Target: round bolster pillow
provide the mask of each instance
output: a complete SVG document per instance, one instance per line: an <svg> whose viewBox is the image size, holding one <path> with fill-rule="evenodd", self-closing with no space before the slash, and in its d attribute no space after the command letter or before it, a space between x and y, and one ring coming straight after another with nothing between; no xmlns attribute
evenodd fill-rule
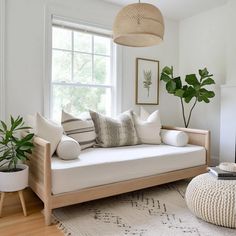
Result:
<svg viewBox="0 0 236 236"><path fill-rule="evenodd" d="M72 138L65 135L63 135L57 147L56 152L57 156L62 159L65 160L71 160L76 159L79 157L81 150L81 148L78 142Z"/></svg>
<svg viewBox="0 0 236 236"><path fill-rule="evenodd" d="M169 130L161 129L161 138L163 143L169 145L180 147L186 146L188 143L188 136L185 132L176 130Z"/></svg>

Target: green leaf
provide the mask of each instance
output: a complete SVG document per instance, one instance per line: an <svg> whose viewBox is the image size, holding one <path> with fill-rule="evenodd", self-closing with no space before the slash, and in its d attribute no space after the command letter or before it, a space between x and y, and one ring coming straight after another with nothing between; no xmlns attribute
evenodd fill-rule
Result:
<svg viewBox="0 0 236 236"><path fill-rule="evenodd" d="M173 73L173 67L171 67L171 68L167 66L163 68L162 73L164 73L168 75L172 75Z"/></svg>
<svg viewBox="0 0 236 236"><path fill-rule="evenodd" d="M184 97L185 102L188 103L192 100L192 98L196 96L196 90L191 86L189 87L185 90Z"/></svg>
<svg viewBox="0 0 236 236"><path fill-rule="evenodd" d="M207 103L211 102L210 101L206 96L202 96L203 101Z"/></svg>
<svg viewBox="0 0 236 236"><path fill-rule="evenodd" d="M210 85L215 84L215 82L212 78L208 78L202 81L204 82L201 83L201 87L202 87L206 85Z"/></svg>
<svg viewBox="0 0 236 236"><path fill-rule="evenodd" d="M11 125L15 124L14 123L14 119L11 115L10 117L11 121Z"/></svg>
<svg viewBox="0 0 236 236"><path fill-rule="evenodd" d="M171 79L169 76L163 73L162 72L160 80L164 81L165 82L169 82Z"/></svg>
<svg viewBox="0 0 236 236"><path fill-rule="evenodd" d="M173 79L176 84L176 89L181 89L182 87L182 82L180 77L177 77Z"/></svg>
<svg viewBox="0 0 236 236"><path fill-rule="evenodd" d="M195 86L200 85L200 84L195 74L188 74L190 75L186 75L186 77L185 81L190 85Z"/></svg>
<svg viewBox="0 0 236 236"><path fill-rule="evenodd" d="M207 93L207 97L210 98L211 98L215 97L215 93L212 91L208 91Z"/></svg>
<svg viewBox="0 0 236 236"><path fill-rule="evenodd" d="M176 87L176 83L172 80L170 80L166 85L166 89L169 93L173 94L175 91Z"/></svg>
<svg viewBox="0 0 236 236"><path fill-rule="evenodd" d="M200 70L202 69L199 70L199 75L202 77L208 77L209 73L207 69L208 68L203 68L205 69Z"/></svg>
<svg viewBox="0 0 236 236"><path fill-rule="evenodd" d="M194 96L190 95L186 97L185 96L184 101L187 103L189 103L192 99Z"/></svg>
<svg viewBox="0 0 236 236"><path fill-rule="evenodd" d="M35 136L33 135L35 134L31 133L27 135L23 138L22 138L20 142L25 142L30 140Z"/></svg>
<svg viewBox="0 0 236 236"><path fill-rule="evenodd" d="M4 131L8 130L7 129L7 125L2 121L0 121Z"/></svg>
<svg viewBox="0 0 236 236"><path fill-rule="evenodd" d="M177 91L176 89L175 96L177 96L181 98L183 98L183 96L185 92L183 89L178 89Z"/></svg>

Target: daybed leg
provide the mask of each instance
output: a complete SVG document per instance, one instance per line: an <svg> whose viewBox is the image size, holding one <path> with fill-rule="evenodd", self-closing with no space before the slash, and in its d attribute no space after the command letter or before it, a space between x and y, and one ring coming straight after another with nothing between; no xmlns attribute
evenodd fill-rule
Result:
<svg viewBox="0 0 236 236"><path fill-rule="evenodd" d="M51 219L52 209L50 207L45 204L44 209L45 224L48 226L51 225L52 221L51 223Z"/></svg>

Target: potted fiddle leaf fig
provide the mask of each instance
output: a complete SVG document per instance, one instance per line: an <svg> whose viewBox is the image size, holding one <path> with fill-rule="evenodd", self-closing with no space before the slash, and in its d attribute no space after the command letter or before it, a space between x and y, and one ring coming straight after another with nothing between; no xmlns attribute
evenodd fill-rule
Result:
<svg viewBox="0 0 236 236"><path fill-rule="evenodd" d="M0 121L0 192L9 192L18 191L24 189L28 184L28 166L22 163L28 159L28 154L31 154L34 146L32 141L34 134L30 133L23 137L19 137L19 132L23 130L30 129L30 127L26 127L22 117L18 116L15 120L12 116L9 127L4 121Z"/></svg>
<svg viewBox="0 0 236 236"><path fill-rule="evenodd" d="M174 77L173 67L167 67L167 66L163 68L161 75L161 80L166 83L166 89L168 93L173 95L179 97L181 103L182 113L184 124L186 128L189 126L190 121L193 110L198 102L202 102L209 103L210 101L215 95L214 91L210 91L205 87L215 84L215 82L212 77L214 76L208 72L207 68L201 69L198 71L200 79L198 79L196 74L190 74L186 75L185 79L185 83L183 83L181 77ZM188 104L192 101L189 113L186 117L185 107L184 102Z"/></svg>

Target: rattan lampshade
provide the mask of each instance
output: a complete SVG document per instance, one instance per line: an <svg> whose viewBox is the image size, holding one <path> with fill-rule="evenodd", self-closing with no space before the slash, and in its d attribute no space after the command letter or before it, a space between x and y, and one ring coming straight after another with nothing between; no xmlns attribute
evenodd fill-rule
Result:
<svg viewBox="0 0 236 236"><path fill-rule="evenodd" d="M121 10L116 17L113 27L113 39L115 43L122 45L134 47L141 47L152 46L158 44L163 40L164 32L164 22L162 14L158 8L151 4L143 3L136 3L128 5L121 9Z"/></svg>

